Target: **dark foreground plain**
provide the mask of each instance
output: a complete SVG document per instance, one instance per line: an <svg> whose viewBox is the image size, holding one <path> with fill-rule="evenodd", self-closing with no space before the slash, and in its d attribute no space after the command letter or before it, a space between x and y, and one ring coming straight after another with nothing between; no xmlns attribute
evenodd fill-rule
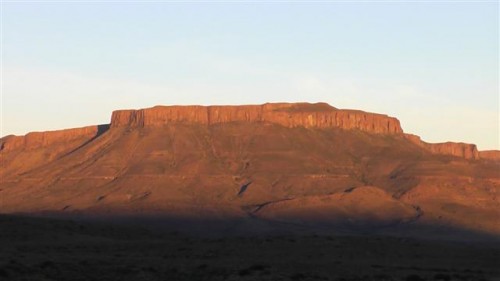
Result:
<svg viewBox="0 0 500 281"><path fill-rule="evenodd" d="M0 280L211 280L406 280L410 281L425 280L500 280L500 247L498 240L462 241L431 240L383 235L308 233L296 234L267 234L207 236L188 234L171 230L166 227L161 229L121 223L97 222L1 215L0 220Z"/></svg>

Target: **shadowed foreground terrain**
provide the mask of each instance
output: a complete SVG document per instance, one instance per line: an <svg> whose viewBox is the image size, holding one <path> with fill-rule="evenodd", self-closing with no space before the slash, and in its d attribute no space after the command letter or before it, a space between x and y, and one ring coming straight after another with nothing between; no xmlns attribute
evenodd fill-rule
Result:
<svg viewBox="0 0 500 281"><path fill-rule="evenodd" d="M370 235L328 235L324 234L290 235L225 236L209 237L187 235L176 232L155 230L131 225L115 224L13 216L0 216L0 280L184 280L409 280L500 280L498 264L500 257L500 247L499 243L435 241L390 236Z"/></svg>

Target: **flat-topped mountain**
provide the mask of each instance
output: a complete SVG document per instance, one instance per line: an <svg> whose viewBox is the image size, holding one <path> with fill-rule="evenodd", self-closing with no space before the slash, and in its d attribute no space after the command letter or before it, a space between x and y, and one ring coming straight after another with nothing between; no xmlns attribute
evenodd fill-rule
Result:
<svg viewBox="0 0 500 281"><path fill-rule="evenodd" d="M426 143L417 136L404 133L397 119L386 115L336 108L324 103L274 103L259 105L231 106L161 106L137 110L121 110L113 112L110 124L56 131L30 133L24 136L7 136L0 139L0 213L58 213L72 215L161 216L177 218L231 220L272 224L281 223L311 227L388 228L396 229L418 225L448 227L500 235L498 192L500 188L500 153L496 151L477 152L476 145L450 142L436 144Z"/></svg>
<svg viewBox="0 0 500 281"><path fill-rule="evenodd" d="M1 149L7 151L22 147L28 149L40 147L57 142L62 142L82 137L94 137L111 127L140 127L161 126L176 123L185 123L211 125L234 122L262 122L276 124L290 128L296 127L315 128L329 128L354 129L377 134L387 134L402 135L423 148L436 154L451 155L462 157L468 159L479 159L479 153L475 145L471 144L449 142L437 144L424 143L417 135L404 134L399 122L396 118L385 115L365 112L357 110L341 110L324 103L311 104L307 103L268 103L261 105L226 106L157 106L152 108L136 110L117 110L112 113L111 123L107 125L96 126L47 132L40 132L30 133L25 136L7 136L0 140ZM494 150L483 154L485 158L500 159L500 155Z"/></svg>
<svg viewBox="0 0 500 281"><path fill-rule="evenodd" d="M116 111L112 114L111 127L126 126L157 126L177 122L184 122L210 125L233 122L266 122L280 125L285 127L328 128L334 127L346 129L357 129L375 133L390 134L403 133L397 119L382 115L351 110L339 110L327 104L321 103L316 104L298 103L272 103L261 105L233 106L160 106L147 109Z"/></svg>

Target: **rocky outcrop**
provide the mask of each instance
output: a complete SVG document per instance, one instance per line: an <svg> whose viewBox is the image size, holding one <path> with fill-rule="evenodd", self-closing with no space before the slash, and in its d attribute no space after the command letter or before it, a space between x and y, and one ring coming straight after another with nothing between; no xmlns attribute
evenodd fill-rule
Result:
<svg viewBox="0 0 500 281"><path fill-rule="evenodd" d="M460 157L466 159L479 159L480 157L479 153L475 144L459 143L454 142L436 143L429 143L422 141L420 137L415 135L409 134L404 134L405 138L406 138L415 144L425 149L433 154L448 155Z"/></svg>
<svg viewBox="0 0 500 281"><path fill-rule="evenodd" d="M121 110L113 112L111 122L111 127L121 127L126 126L135 127L158 126L178 122L195 123L207 125L232 122L267 122L281 125L287 127L326 128L335 127L345 129L356 129L368 132L382 134L399 134L403 132L398 119L384 115L352 110L339 110L324 103L315 104L299 103L273 103L273 104L238 106L161 106L146 109L134 110Z"/></svg>
<svg viewBox="0 0 500 281"><path fill-rule="evenodd" d="M448 142L444 142L446 143L441 143L429 144L426 148L430 151L435 154L440 154L456 156L461 157L467 159L479 159L478 151L476 145L472 144L462 143Z"/></svg>
<svg viewBox="0 0 500 281"><path fill-rule="evenodd" d="M6 152L18 149L30 150L58 143L62 143L72 141L81 138L86 138L90 139L96 136L102 128L102 126L89 126L86 127L62 130L42 132L31 132L24 136L7 136L1 139L0 140L0 151Z"/></svg>
<svg viewBox="0 0 500 281"><path fill-rule="evenodd" d="M500 160L500 151L498 150L490 150L486 151L479 151L479 157L482 159L499 160Z"/></svg>

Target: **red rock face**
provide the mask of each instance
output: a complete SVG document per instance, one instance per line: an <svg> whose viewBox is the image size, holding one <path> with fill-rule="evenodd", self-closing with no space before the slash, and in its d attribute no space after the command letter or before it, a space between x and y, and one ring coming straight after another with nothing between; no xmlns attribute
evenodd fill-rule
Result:
<svg viewBox="0 0 500 281"><path fill-rule="evenodd" d="M490 150L488 151L480 151L479 153L479 157L482 159L499 160L500 160L500 151L498 150Z"/></svg>
<svg viewBox="0 0 500 281"><path fill-rule="evenodd" d="M204 124L208 125L232 122L267 122L281 125L285 127L325 128L336 127L344 129L355 129L378 134L399 134L403 132L398 119L384 115L352 110L340 110L325 104L294 104L279 103L272 104L241 106L160 106L147 109L135 110L123 110L112 112L111 127L130 126L134 127L157 126L175 122L183 122Z"/></svg>
<svg viewBox="0 0 500 281"><path fill-rule="evenodd" d="M380 114L371 113L355 110L340 110L325 103L310 104L306 103L268 103L261 105L229 106L157 106L152 108L136 110L119 110L112 113L110 127L148 127L161 126L173 123L191 123L207 125L234 122L266 122L280 125L289 128L297 127L314 128L329 128L354 129L376 134L395 135L404 135L405 138L433 154L450 155L468 159L500 159L500 151L478 152L474 144L446 142L433 144L422 141L418 135L404 134L399 121L395 118ZM89 127L47 132L38 132L30 133L25 136L8 136L0 139L0 150L5 152L17 149L33 149L57 143L61 143L84 137L90 139L98 133L98 126L89 126Z"/></svg>
<svg viewBox="0 0 500 281"><path fill-rule="evenodd" d="M451 142L439 143L428 143L421 140L418 136L410 134L405 134L405 137L412 142L434 154L447 155L455 156L460 157L466 159L479 159L480 155L477 149L476 145L472 144Z"/></svg>
<svg viewBox="0 0 500 281"><path fill-rule="evenodd" d="M8 136L0 140L0 144L1 150L5 152L17 149L23 149L27 150L34 149L57 143L62 143L84 137L91 138L95 136L98 132L98 126L89 126L86 127L62 130L42 132L31 132L24 136Z"/></svg>
<svg viewBox="0 0 500 281"><path fill-rule="evenodd" d="M467 159L479 159L479 154L476 145L463 143L445 142L447 143L441 143L431 144L427 147L432 153L449 155L461 157Z"/></svg>

